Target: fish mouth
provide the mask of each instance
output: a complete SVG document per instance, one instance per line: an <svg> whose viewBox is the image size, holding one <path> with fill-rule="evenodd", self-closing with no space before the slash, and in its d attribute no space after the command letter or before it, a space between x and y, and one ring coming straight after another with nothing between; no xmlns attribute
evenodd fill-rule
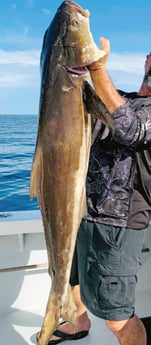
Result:
<svg viewBox="0 0 151 345"><path fill-rule="evenodd" d="M88 74L88 68L86 66L82 66L80 67L67 67L68 72L69 72L76 75L83 75Z"/></svg>
<svg viewBox="0 0 151 345"><path fill-rule="evenodd" d="M64 1L65 4L73 8L71 9L74 10L76 12L78 12L82 14L83 16L88 17L89 17L90 13L89 10L81 8L81 6L74 2L70 0L68 0Z"/></svg>

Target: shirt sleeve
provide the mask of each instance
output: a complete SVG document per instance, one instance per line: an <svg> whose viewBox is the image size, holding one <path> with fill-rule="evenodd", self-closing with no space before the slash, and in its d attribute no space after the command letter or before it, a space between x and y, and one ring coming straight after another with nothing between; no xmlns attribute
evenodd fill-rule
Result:
<svg viewBox="0 0 151 345"><path fill-rule="evenodd" d="M113 136L116 141L122 144L127 145L134 145L142 143L145 144L151 143L151 105L143 106L138 110L134 111L131 107L131 106L128 100L127 100L125 104L121 105L117 110L112 113L113 123Z"/></svg>

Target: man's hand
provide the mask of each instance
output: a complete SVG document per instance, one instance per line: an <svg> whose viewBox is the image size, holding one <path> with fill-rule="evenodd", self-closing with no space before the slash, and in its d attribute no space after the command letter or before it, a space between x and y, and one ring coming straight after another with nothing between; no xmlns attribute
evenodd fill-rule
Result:
<svg viewBox="0 0 151 345"><path fill-rule="evenodd" d="M90 73L91 78L96 92L99 97L109 112L109 113L113 113L116 109L125 103L125 101L123 97L118 93L112 81L109 76L108 72L106 68L106 62L108 57L110 53L110 42L109 40L102 37L100 39L100 44L101 42L103 52L106 54L97 61L88 66Z"/></svg>
<svg viewBox="0 0 151 345"><path fill-rule="evenodd" d="M110 42L109 40L102 37L100 39L101 46L102 44L102 49L105 51L105 55L97 61L92 63L92 64L88 66L88 69L91 71L100 70L98 69L103 69L105 68L107 59L110 53Z"/></svg>

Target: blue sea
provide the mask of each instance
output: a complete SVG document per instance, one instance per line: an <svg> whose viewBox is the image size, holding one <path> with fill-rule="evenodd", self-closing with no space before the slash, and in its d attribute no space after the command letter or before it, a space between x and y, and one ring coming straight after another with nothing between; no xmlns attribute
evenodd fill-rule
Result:
<svg viewBox="0 0 151 345"><path fill-rule="evenodd" d="M0 115L0 212L19 211L35 210L39 210L37 199L35 197L31 202L29 196L30 177L32 162L34 154L37 133L38 117L35 115Z"/></svg>

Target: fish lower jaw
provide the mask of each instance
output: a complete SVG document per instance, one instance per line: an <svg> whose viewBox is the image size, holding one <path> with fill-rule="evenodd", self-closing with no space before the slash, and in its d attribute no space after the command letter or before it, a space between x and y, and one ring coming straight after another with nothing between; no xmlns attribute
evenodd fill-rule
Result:
<svg viewBox="0 0 151 345"><path fill-rule="evenodd" d="M67 67L68 72L69 72L76 75L88 75L88 70L86 66L81 66L83 67Z"/></svg>

